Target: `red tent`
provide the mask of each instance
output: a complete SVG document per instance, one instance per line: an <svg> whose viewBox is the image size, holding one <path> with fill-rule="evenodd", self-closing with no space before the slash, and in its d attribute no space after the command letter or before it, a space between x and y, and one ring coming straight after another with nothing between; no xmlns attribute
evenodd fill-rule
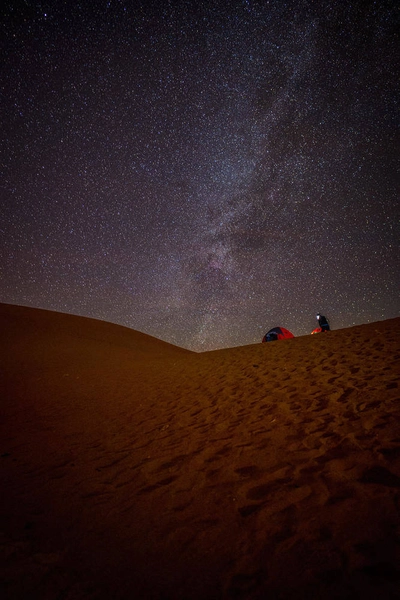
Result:
<svg viewBox="0 0 400 600"><path fill-rule="evenodd" d="M267 332L263 338L262 341L263 343L266 342L278 340L294 338L294 335L288 330L282 327L275 327Z"/></svg>

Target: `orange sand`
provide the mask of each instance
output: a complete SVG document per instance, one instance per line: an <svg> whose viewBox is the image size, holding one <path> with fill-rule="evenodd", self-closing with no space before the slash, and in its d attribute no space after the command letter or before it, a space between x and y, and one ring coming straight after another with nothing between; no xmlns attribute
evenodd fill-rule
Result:
<svg viewBox="0 0 400 600"><path fill-rule="evenodd" d="M0 304L1 349L0 490L0 596L8 600L255 599L400 599L400 347L400 318L327 333L200 354L191 353L132 330L99 321Z"/></svg>

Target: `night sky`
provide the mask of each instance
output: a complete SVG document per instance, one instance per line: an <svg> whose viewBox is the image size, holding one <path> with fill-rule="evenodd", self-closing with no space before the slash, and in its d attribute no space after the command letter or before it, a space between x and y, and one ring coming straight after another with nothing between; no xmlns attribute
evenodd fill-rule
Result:
<svg viewBox="0 0 400 600"><path fill-rule="evenodd" d="M283 326L303 336L316 327L316 311L327 315L333 329L399 316L400 309L399 212L397 168L399 152L398 87L398 12L395 1L296 0L134 1L28 1L6 2L1 14L1 112L0 301L82 315L117 323L197 351L255 343L273 326Z"/></svg>

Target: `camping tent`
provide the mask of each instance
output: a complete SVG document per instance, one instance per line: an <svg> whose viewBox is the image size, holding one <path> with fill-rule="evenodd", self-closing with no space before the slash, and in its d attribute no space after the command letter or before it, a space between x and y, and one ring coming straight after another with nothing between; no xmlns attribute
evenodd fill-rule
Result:
<svg viewBox="0 0 400 600"><path fill-rule="evenodd" d="M263 343L266 342L284 339L287 339L294 338L294 335L288 330L282 327L275 327L268 331L265 335L262 340Z"/></svg>

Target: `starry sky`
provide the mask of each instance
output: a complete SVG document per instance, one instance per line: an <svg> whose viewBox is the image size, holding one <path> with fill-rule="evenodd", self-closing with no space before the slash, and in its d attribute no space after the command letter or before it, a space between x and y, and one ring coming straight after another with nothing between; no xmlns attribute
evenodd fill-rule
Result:
<svg viewBox="0 0 400 600"><path fill-rule="evenodd" d="M399 147L398 98L399 16L395 1L271 0L125 0L58 1L6 1L1 11L1 83L0 301L82 315L120 324L198 352L259 342L267 330L278 325L290 329L295 336L308 334L317 326L316 311L327 315L333 329L400 316L398 165Z"/></svg>

